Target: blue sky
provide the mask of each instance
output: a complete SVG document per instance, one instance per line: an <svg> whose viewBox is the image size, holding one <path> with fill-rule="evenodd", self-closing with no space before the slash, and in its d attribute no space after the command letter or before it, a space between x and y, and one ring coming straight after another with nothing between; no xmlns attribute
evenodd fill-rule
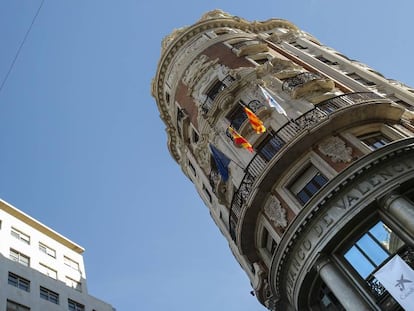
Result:
<svg viewBox="0 0 414 311"><path fill-rule="evenodd" d="M410 0L382 1L365 0L333 1L322 0L296 1L224 1L62 0L46 0L29 36L0 95L0 197L86 248L84 256L90 294L109 302L119 310L196 310L257 311L264 310L249 293L251 287L193 187L170 156L166 146L165 126L160 120L154 99L150 95L150 83L156 71L162 38L174 29L194 23L206 11L218 8L250 20L264 20L274 17L287 19L314 35L322 42L346 55L369 65L386 76L414 86L412 50L413 5ZM0 0L0 81L4 78L41 0Z"/></svg>

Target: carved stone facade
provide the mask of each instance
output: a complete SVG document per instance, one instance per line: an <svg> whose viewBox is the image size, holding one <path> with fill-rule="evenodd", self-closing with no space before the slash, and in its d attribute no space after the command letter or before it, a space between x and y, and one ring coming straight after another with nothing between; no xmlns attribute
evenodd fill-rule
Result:
<svg viewBox="0 0 414 311"><path fill-rule="evenodd" d="M331 136L326 139L319 144L318 149L325 155L330 157L333 162L342 162L349 163L352 159L352 148L347 146L344 141L337 136Z"/></svg>
<svg viewBox="0 0 414 311"><path fill-rule="evenodd" d="M211 215L226 239L235 257L250 279L256 298L270 310L324 310L331 307L340 310L399 310L385 290L381 289L380 298L372 294L372 281L361 276L345 255L353 246L375 223L381 221L407 245L414 245L414 132L413 126L414 94L402 83L385 79L371 68L349 59L332 49L322 45L313 37L285 20L277 19L253 22L216 10L206 13L196 24L175 31L163 41L162 55L152 87L152 92L167 128L168 146L172 155L191 179L210 211ZM255 150L250 152L234 143L234 139L227 135L229 125L235 126ZM243 110L248 106L265 125L267 132L256 134ZM209 145L213 145L226 156L218 163L213 159ZM260 90L259 85L265 88L285 113L281 113L270 106L273 101ZM177 123L177 111L184 111L188 114L185 122ZM399 195L391 200L381 199L396 191ZM228 170L229 178L224 181L220 170ZM348 75L351 71L362 75Z"/></svg>
<svg viewBox="0 0 414 311"><path fill-rule="evenodd" d="M286 210L282 207L280 202L277 198L276 196L272 195L269 203L265 205L264 210L265 214L271 221L275 226L279 226L283 228L285 228L287 225Z"/></svg>

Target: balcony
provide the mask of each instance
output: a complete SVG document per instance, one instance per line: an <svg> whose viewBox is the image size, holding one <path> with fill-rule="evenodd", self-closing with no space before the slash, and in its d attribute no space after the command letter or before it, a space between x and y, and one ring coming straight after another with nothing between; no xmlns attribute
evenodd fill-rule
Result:
<svg viewBox="0 0 414 311"><path fill-rule="evenodd" d="M326 92L332 90L335 86L333 81L319 74L310 72L303 72L293 77L285 79L282 85L282 90L289 93L293 98L298 98L303 96L307 93L311 92L318 91Z"/></svg>
<svg viewBox="0 0 414 311"><path fill-rule="evenodd" d="M238 189L234 192L230 208L230 214L229 225L231 237L236 241L236 234L241 216L248 207L246 203L249 198L256 180L264 171L269 163L280 151L284 146L305 131L312 128L323 120L327 119L329 115L341 109L354 105L381 100L385 99L377 94L369 92L362 92L360 93L351 93L338 96L327 100L321 103L316 107L294 120L289 121L277 131L268 134L267 138L256 148L256 153L245 169L245 174Z"/></svg>

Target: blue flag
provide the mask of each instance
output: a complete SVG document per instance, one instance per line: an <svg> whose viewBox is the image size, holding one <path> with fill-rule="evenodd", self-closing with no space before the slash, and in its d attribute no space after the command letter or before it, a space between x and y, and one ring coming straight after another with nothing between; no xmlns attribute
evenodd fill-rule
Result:
<svg viewBox="0 0 414 311"><path fill-rule="evenodd" d="M229 176L228 170L228 166L231 160L224 154L219 150L211 144L210 145L210 149L215 162L218 170L221 176L223 181L227 181Z"/></svg>

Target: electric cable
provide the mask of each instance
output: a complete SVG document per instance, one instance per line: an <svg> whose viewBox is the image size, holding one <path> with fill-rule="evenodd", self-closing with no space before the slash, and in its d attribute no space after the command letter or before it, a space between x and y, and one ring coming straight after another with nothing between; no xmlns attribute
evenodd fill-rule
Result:
<svg viewBox="0 0 414 311"><path fill-rule="evenodd" d="M25 43L34 24L45 1L46 0L42 0L37 10L36 14L35 14L29 27L19 47L9 68L9 69L4 78L0 87L0 94L12 70L21 51L23 46Z"/></svg>

